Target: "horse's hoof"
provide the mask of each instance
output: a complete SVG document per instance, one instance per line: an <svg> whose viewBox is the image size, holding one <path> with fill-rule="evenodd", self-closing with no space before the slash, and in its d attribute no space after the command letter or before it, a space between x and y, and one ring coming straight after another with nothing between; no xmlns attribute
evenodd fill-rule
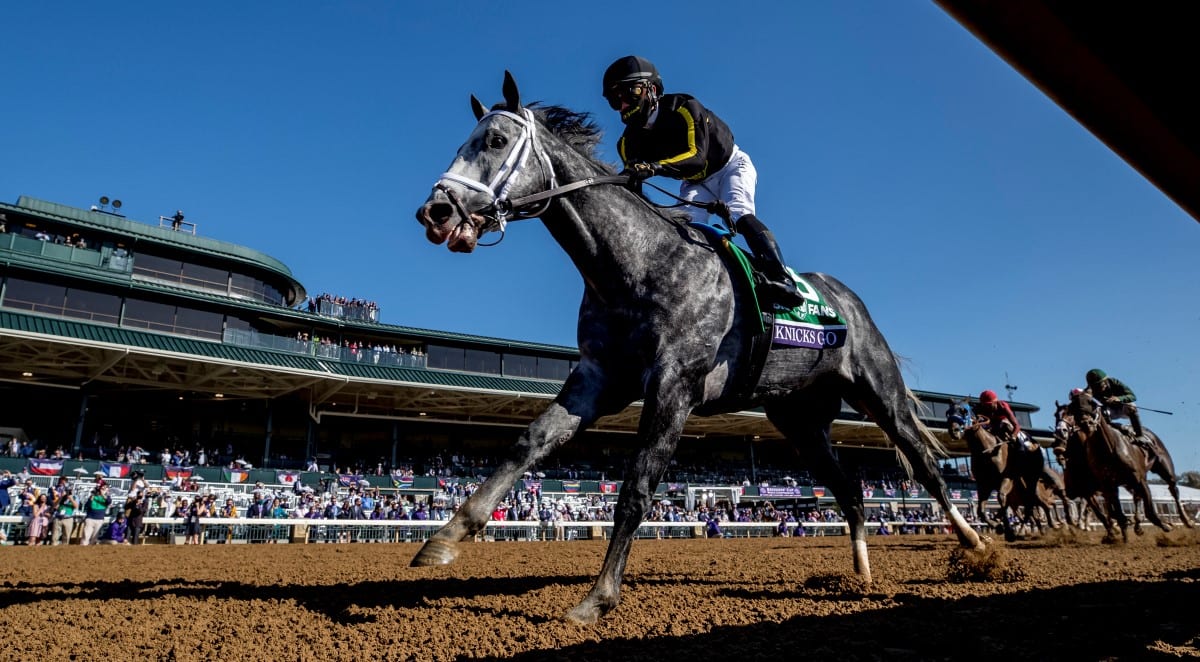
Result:
<svg viewBox="0 0 1200 662"><path fill-rule="evenodd" d="M410 563L410 567L423 567L439 565L448 565L455 560L459 552L456 544L441 540L429 539L422 547Z"/></svg>
<svg viewBox="0 0 1200 662"><path fill-rule="evenodd" d="M611 606L606 606L594 600L588 598L572 609L565 615L565 619L570 622L580 625L593 625L605 614L613 607Z"/></svg>

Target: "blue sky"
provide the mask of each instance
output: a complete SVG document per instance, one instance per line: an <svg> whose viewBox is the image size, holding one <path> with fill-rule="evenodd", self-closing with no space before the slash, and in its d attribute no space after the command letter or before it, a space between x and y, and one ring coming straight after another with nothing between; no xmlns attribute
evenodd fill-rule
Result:
<svg viewBox="0 0 1200 662"><path fill-rule="evenodd" d="M1175 413L1144 413L1144 421L1164 438L1181 470L1200 470L1200 366L1195 285L1200 279L1199 224L931 2L791 3L664 2L579 8L563 2L8 3L0 52L7 95L0 109L0 200L26 195L87 208L101 195L122 199L128 217L149 222L181 208L203 235L259 249L287 263L309 290L376 300L387 323L573 346L582 281L539 223L513 225L502 245L463 256L429 244L412 216L473 126L467 95L498 102L503 70L512 70L525 97L594 112L606 132L604 157L613 161L621 124L599 95L601 73L614 58L635 52L657 62L669 91L691 92L726 120L759 169L758 209L797 270L832 273L858 292L906 366L905 377L915 389L964 394L1016 384L1015 400L1039 405L1035 426L1051 426L1053 406L1095 366L1133 386L1142 405Z"/></svg>

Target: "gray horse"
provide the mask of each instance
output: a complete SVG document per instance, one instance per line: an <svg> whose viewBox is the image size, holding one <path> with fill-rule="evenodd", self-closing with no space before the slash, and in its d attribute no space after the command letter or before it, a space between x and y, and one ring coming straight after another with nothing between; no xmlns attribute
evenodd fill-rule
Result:
<svg viewBox="0 0 1200 662"><path fill-rule="evenodd" d="M645 401L639 424L641 448L626 470L615 511L612 538L597 581L583 600L566 615L570 620L590 624L618 605L621 581L632 543L689 416L738 411L761 403L770 421L802 452L814 474L832 491L848 521L855 573L865 582L871 581L861 487L841 469L832 450L830 430L843 400L871 418L900 450L910 472L942 506L964 548L982 550L986 545L951 503L933 454L941 445L916 417L914 398L903 382L897 361L860 299L840 282L821 273L803 276L844 319L848 331L841 347L771 347L758 378L744 388L753 341L761 330L758 306L702 232L662 213L616 181L612 168L593 157L601 133L588 117L556 106L522 106L516 84L506 71L502 102L489 112L475 97L471 101L478 123L417 214L429 240L458 252L471 252L482 234L504 230L506 221L537 216L574 263L586 284L578 318L579 363L552 404L531 424L493 474L424 545L412 561L413 566L448 564L458 556L459 542L485 528L494 507L522 474L603 416L618 413L637 400Z"/></svg>

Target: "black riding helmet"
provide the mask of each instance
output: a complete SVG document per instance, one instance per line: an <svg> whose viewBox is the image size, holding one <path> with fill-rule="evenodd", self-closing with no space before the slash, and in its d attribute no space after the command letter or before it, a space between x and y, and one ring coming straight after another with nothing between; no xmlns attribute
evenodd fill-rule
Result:
<svg viewBox="0 0 1200 662"><path fill-rule="evenodd" d="M604 72L602 94L614 110L620 111L624 100L628 107L622 114L622 121L627 124L643 125L657 103L658 96L663 92L663 83L660 75L654 64L641 56L630 55L621 58L612 63Z"/></svg>

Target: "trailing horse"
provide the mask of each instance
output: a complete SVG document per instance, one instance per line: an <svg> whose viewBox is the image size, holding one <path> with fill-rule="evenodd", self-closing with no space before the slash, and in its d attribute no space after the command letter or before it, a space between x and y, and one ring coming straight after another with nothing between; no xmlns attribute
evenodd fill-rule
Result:
<svg viewBox="0 0 1200 662"><path fill-rule="evenodd" d="M814 474L830 488L847 518L855 573L867 583L871 578L861 489L833 455L830 430L844 400L876 422L903 454L912 473L944 510L964 548L983 549L985 544L951 503L933 454L940 444L919 420L895 358L859 298L840 282L822 273L802 276L845 321L837 346L772 346L750 284L739 280L727 266L721 245L702 231L666 215L617 182L626 182L592 154L601 134L586 116L553 106L522 106L515 81L506 71L503 102L489 112L475 97L471 101L478 123L416 215L430 240L458 252L472 252L482 234L504 230L508 221L537 216L581 273L585 287L578 318L579 363L547 409L531 424L493 474L424 545L412 561L413 566L448 564L459 554L459 542L484 528L495 505L524 472L605 415L615 414L640 399L644 403L639 424L640 450L628 464L614 513L612 537L599 576L587 596L566 615L573 621L591 623L618 605L621 581L632 542L689 416L731 412L762 404L770 421L804 453ZM757 349L769 348L753 371Z"/></svg>
<svg viewBox="0 0 1200 662"><path fill-rule="evenodd" d="M1148 428L1144 428L1144 438L1147 444L1134 444L1146 457L1148 472L1157 475L1167 487L1174 501L1176 509L1184 526L1188 528L1194 528L1195 524L1182 505L1178 485L1178 477L1175 471L1173 459L1160 437ZM1056 428L1055 433L1056 441L1055 448L1057 453L1064 449L1073 426L1073 420L1066 412L1068 405L1061 404L1056 401ZM1134 438L1130 426L1115 425L1113 427L1130 439ZM1136 507L1134 513L1136 531L1141 530ZM1154 507L1152 502L1149 507Z"/></svg>
<svg viewBox="0 0 1200 662"><path fill-rule="evenodd" d="M1054 525L1054 495L1060 494L1070 521L1070 506L1060 482L1056 485L1050 477L1045 478L1051 484L1041 488L1044 475L1044 460L1040 453L1031 453L1015 448L1013 444L1003 441L989 431L987 418L980 416L968 428L953 423L950 427L951 438L964 439L970 452L971 470L976 482L978 517L986 522L986 504L992 493L996 492L1003 532L1007 541L1014 541L1016 536L1007 513L1010 507L1016 514L1018 506L1024 506L1026 519L1036 519L1035 508L1041 508L1050 524Z"/></svg>
<svg viewBox="0 0 1200 662"><path fill-rule="evenodd" d="M1066 446L1063 452L1065 480L1070 495L1084 497L1104 522L1110 536L1115 535L1109 517L1116 520L1123 540L1128 541L1128 520L1120 505L1118 487L1124 487L1133 497L1135 514L1139 500L1146 504L1145 513L1148 520L1164 531L1171 531L1171 526L1160 518L1155 509L1145 478L1149 463L1145 452L1134 444L1107 420L1099 403L1087 392L1073 393L1068 404L1056 413L1056 437L1061 429L1066 439ZM1101 511L1094 499L1097 492L1104 498L1105 510ZM1134 531L1140 533L1140 525L1136 525Z"/></svg>

